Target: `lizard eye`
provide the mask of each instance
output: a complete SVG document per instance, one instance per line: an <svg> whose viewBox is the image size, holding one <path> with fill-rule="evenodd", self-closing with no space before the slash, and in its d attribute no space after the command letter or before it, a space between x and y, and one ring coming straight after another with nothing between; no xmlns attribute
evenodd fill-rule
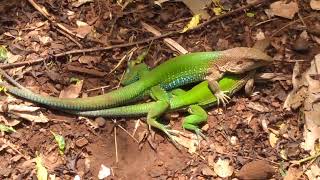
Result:
<svg viewBox="0 0 320 180"><path fill-rule="evenodd" d="M239 65L243 64L243 61L237 61L237 65Z"/></svg>

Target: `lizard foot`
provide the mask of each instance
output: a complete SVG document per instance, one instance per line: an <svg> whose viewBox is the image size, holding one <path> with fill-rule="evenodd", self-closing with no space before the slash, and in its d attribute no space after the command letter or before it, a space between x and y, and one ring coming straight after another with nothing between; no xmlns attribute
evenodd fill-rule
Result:
<svg viewBox="0 0 320 180"><path fill-rule="evenodd" d="M202 137L205 141L206 140L207 142L207 137L203 134L201 129L195 129L195 134L197 135L197 139L200 141ZM201 138L200 138L200 137L201 137Z"/></svg>
<svg viewBox="0 0 320 180"><path fill-rule="evenodd" d="M201 138L205 140L206 141L207 141L207 137L203 134L201 129L196 129L194 130L197 137L198 145L199 147L198 148L200 149L200 144Z"/></svg>
<svg viewBox="0 0 320 180"><path fill-rule="evenodd" d="M151 130L151 126L152 127L156 128L160 130L167 135L170 140L177 149L180 150L178 143L174 138L175 135L176 137L179 133L178 131L170 129L170 125L165 125L152 120L151 120L148 122L149 126L149 130ZM153 124L150 124L151 123Z"/></svg>
<svg viewBox="0 0 320 180"><path fill-rule="evenodd" d="M178 131L174 130L168 128L168 126L163 126L163 128L159 129L162 131L166 134L175 147L179 150L181 150L178 143L174 138L175 135L176 137L179 133Z"/></svg>
<svg viewBox="0 0 320 180"><path fill-rule="evenodd" d="M227 91L219 91L215 93L215 95L217 98L217 103L219 106L220 102L220 100L225 108L226 104L228 104L230 99L232 99L227 95L224 93Z"/></svg>

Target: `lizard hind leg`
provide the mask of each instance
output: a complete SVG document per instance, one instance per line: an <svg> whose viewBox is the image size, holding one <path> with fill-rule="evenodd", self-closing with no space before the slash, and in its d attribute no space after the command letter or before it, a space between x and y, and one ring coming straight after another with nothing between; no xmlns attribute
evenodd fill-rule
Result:
<svg viewBox="0 0 320 180"><path fill-rule="evenodd" d="M174 130L169 129L169 127L165 125L158 122L157 119L170 108L169 96L168 93L159 86L156 86L151 88L151 92L150 94L152 98L156 100L156 103L155 103L153 108L148 112L147 119L147 125L148 123L149 127L153 127L158 129L165 133L177 148L179 149L177 142L174 140L173 135L175 135L176 134Z"/></svg>
<svg viewBox="0 0 320 180"><path fill-rule="evenodd" d="M201 107L198 105L191 105L188 110L188 112L192 115L186 116L182 124L182 127L185 129L195 132L198 138L198 141L200 141L200 136L205 139L206 139L205 135L203 134L201 129L199 127L200 124L207 122L208 116L207 112Z"/></svg>
<svg viewBox="0 0 320 180"><path fill-rule="evenodd" d="M149 68L148 67L145 63L141 63L136 65L133 63L129 63L124 75L121 80L121 85L128 85L139 80L143 76L148 72L149 72Z"/></svg>
<svg viewBox="0 0 320 180"><path fill-rule="evenodd" d="M147 119L147 123L149 126L149 128L153 127L158 129L165 133L176 147L179 149L177 142L174 140L173 135L175 135L174 131L168 128L169 127L165 125L157 121L157 120L169 107L169 103L165 101L159 100L161 101L157 101L152 109L148 112Z"/></svg>

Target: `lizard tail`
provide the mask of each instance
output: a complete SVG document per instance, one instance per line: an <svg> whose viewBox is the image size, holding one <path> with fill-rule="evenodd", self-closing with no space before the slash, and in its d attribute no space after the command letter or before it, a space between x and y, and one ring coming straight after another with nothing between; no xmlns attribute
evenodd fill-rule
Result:
<svg viewBox="0 0 320 180"><path fill-rule="evenodd" d="M154 107L155 102L148 102L150 103L146 103L131 105L118 107L100 110L88 111L64 111L70 114L79 115L77 116L94 117L136 117L143 116L147 115L150 110Z"/></svg>
<svg viewBox="0 0 320 180"><path fill-rule="evenodd" d="M126 102L131 99L138 99L146 89L142 81L138 81L122 88L110 92L102 95L92 97L82 98L62 98L47 96L40 95L24 89L20 89L7 84L1 81L0 86L5 87L6 91L16 96L21 97L27 100L48 106L56 109L60 109L81 111L103 109L113 107L124 104Z"/></svg>

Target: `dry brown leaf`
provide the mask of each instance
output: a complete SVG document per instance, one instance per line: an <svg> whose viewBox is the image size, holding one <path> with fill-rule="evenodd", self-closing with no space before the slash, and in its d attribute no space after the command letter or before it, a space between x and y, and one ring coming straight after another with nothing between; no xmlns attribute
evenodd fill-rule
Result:
<svg viewBox="0 0 320 180"><path fill-rule="evenodd" d="M43 36L39 37L40 42L44 45L47 45L53 41L51 37L47 36Z"/></svg>
<svg viewBox="0 0 320 180"><path fill-rule="evenodd" d="M21 121L18 120L14 118L7 118L4 116L0 115L0 122L2 122L7 126L13 127L19 124Z"/></svg>
<svg viewBox="0 0 320 180"><path fill-rule="evenodd" d="M81 80L76 83L77 84L72 84L67 87L68 88L63 89L60 93L59 98L75 98L79 97L79 95L81 91L83 84L83 80Z"/></svg>
<svg viewBox="0 0 320 180"><path fill-rule="evenodd" d="M22 56L20 55L14 55L9 52L7 54L8 57L7 60L8 63L14 63L22 59Z"/></svg>
<svg viewBox="0 0 320 180"><path fill-rule="evenodd" d="M269 133L269 142L271 146L271 147L275 148L276 145L279 138L278 138L276 134L272 133Z"/></svg>
<svg viewBox="0 0 320 180"><path fill-rule="evenodd" d="M270 112L270 109L268 107L264 106L261 104L257 102L249 102L247 105L247 107L260 112Z"/></svg>
<svg viewBox="0 0 320 180"><path fill-rule="evenodd" d="M309 85L308 87L307 96L304 102L304 116L305 120L304 135L305 142L302 144L304 149L307 150L311 150L311 154L315 154L316 153L314 147L315 146L315 142L319 140L320 138L320 118L319 120L320 114L320 81L314 79L310 76L318 74L317 73L317 69L319 69L320 63L320 54L319 54L315 56L315 58L311 63L311 65L307 72L302 75L305 76L306 80Z"/></svg>
<svg viewBox="0 0 320 180"><path fill-rule="evenodd" d="M97 56L89 56L83 55L85 56L81 56L78 60L80 63L85 64L89 64L94 63L92 64L99 63L101 61L101 57Z"/></svg>
<svg viewBox="0 0 320 180"><path fill-rule="evenodd" d="M308 169L305 173L308 177L309 180L318 180L320 175L320 169L316 164L312 164L310 167L310 169Z"/></svg>
<svg viewBox="0 0 320 180"><path fill-rule="evenodd" d="M300 71L300 63L296 63L293 70L292 79L293 88L291 92L288 95L284 103L284 109L288 110L292 109L296 109L301 106L303 102L305 99L307 92L307 86L305 76L301 76ZM302 78L297 78L300 77Z"/></svg>
<svg viewBox="0 0 320 180"><path fill-rule="evenodd" d="M193 15L200 14L203 19L207 19L211 17L210 16L206 11L206 7L212 3L212 0L196 0L198 1L192 0L179 0L181 1L191 10Z"/></svg>
<svg viewBox="0 0 320 180"><path fill-rule="evenodd" d="M197 137L195 134L188 134L181 132L178 133L181 135L177 136L172 136L175 141L179 144L186 148L187 148L189 153L192 154L196 152L198 146L198 142Z"/></svg>
<svg viewBox="0 0 320 180"><path fill-rule="evenodd" d="M34 112L39 110L41 108L39 107L30 106L24 105L8 105L8 109L9 113L11 111L26 112Z"/></svg>
<svg viewBox="0 0 320 180"><path fill-rule="evenodd" d="M223 178L230 177L232 175L234 170L233 166L230 165L230 160L228 159L222 159L220 157L214 165L214 171L218 176Z"/></svg>
<svg viewBox="0 0 320 180"><path fill-rule="evenodd" d="M184 3L191 11L193 15L197 14L201 14L201 16L203 19L207 19L211 17L210 16L205 9L212 3L212 0L180 0L176 0L174 1L179 1ZM154 3L161 6L162 3L169 1L170 0L158 0Z"/></svg>
<svg viewBox="0 0 320 180"><path fill-rule="evenodd" d="M271 10L274 15L290 19L292 19L294 16L299 10L298 5L296 2L292 1L290 3L286 3L283 1L278 1L271 4L270 7Z"/></svg>
<svg viewBox="0 0 320 180"><path fill-rule="evenodd" d="M283 180L296 180L300 179L300 177L303 173L301 170L291 166L291 168L290 166L286 174L287 175L285 175Z"/></svg>
<svg viewBox="0 0 320 180"><path fill-rule="evenodd" d="M24 104L20 105L8 104L6 108L8 112L16 111L19 112L34 112L40 109L40 107L33 107L35 106L22 105ZM0 104L0 112L3 112L3 104Z"/></svg>
<svg viewBox="0 0 320 180"><path fill-rule="evenodd" d="M25 113L15 112L16 113L12 113L22 118L32 122L41 123L45 123L49 121L47 117L45 116L40 112L39 115L34 115Z"/></svg>
<svg viewBox="0 0 320 180"><path fill-rule="evenodd" d="M94 0L76 0L78 1L73 1L71 5L74 7L79 7L84 4L92 2L94 2Z"/></svg>
<svg viewBox="0 0 320 180"><path fill-rule="evenodd" d="M73 30L76 33L77 37L81 38L85 38L91 31L92 33L93 27L84 22L80 21L76 21L76 23L78 26L79 27Z"/></svg>
<svg viewBox="0 0 320 180"><path fill-rule="evenodd" d="M275 170L269 163L269 162L262 160L255 160L246 164L242 167L237 175L240 179L245 179L243 180L252 179L269 179L275 174Z"/></svg>
<svg viewBox="0 0 320 180"><path fill-rule="evenodd" d="M317 54L312 62L311 60L311 66L306 72L299 76L299 65L300 64L296 63L293 74L293 89L288 96L285 102L285 108L290 109L295 109L302 105L303 107L303 117L305 122L304 129L304 142L301 144L302 148L310 152L312 155L316 153L315 148L315 144L320 138L320 118L319 120L320 114L320 80L312 78L318 74L318 69L320 69L320 54Z"/></svg>
<svg viewBox="0 0 320 180"><path fill-rule="evenodd" d="M310 7L314 10L320 10L320 1L318 0L311 0L310 3Z"/></svg>

